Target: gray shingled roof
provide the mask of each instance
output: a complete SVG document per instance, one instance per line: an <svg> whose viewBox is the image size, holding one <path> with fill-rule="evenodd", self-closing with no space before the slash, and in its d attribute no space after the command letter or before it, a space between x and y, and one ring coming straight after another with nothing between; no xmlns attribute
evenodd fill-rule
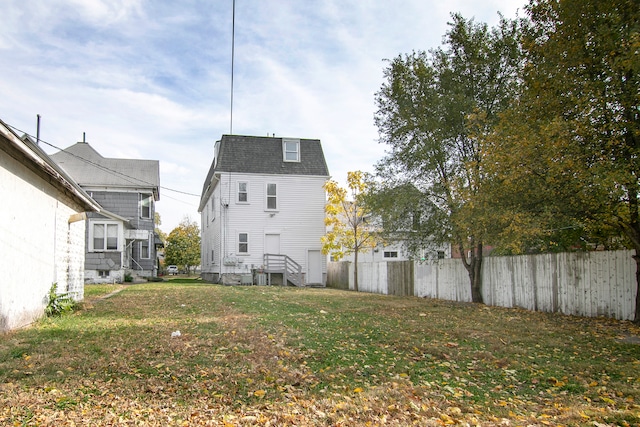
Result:
<svg viewBox="0 0 640 427"><path fill-rule="evenodd" d="M300 162L283 162L282 138L233 135L223 135L219 143L218 157L213 162L203 186L202 195L206 192L214 173L219 172L252 173L260 174L329 176L329 171L325 159L320 140L314 139L300 139Z"/></svg>
<svg viewBox="0 0 640 427"><path fill-rule="evenodd" d="M50 156L60 166L82 187L96 187L94 186L121 188L135 188L144 187L153 189L156 199L159 200L159 188L160 184L159 169L159 161L151 160L105 158L87 143L79 142Z"/></svg>

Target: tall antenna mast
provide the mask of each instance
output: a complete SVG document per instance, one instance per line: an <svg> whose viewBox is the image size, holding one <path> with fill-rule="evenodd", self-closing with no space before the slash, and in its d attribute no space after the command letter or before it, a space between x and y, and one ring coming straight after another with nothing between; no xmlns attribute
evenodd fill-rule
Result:
<svg viewBox="0 0 640 427"><path fill-rule="evenodd" d="M231 64L231 83L230 106L230 134L233 134L233 106L234 84L234 71L235 37L235 0L233 0L232 23L232 41Z"/></svg>

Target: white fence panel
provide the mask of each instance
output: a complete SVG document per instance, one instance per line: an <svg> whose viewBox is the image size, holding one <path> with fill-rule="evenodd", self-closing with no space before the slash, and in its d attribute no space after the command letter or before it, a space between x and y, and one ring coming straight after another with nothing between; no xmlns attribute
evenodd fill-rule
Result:
<svg viewBox="0 0 640 427"><path fill-rule="evenodd" d="M387 262L358 262L358 290L364 292L384 294L388 294L387 275ZM354 290L353 279L353 273L354 263L351 263L350 268L349 282L350 284L349 288Z"/></svg>
<svg viewBox="0 0 640 427"><path fill-rule="evenodd" d="M452 259L436 260L432 263L416 263L414 266L414 292L416 296L433 298L464 302L471 302L471 291L467 272L460 260Z"/></svg>
<svg viewBox="0 0 640 427"><path fill-rule="evenodd" d="M520 307L525 309L591 317L603 316L632 321L635 313L636 279L636 264L633 258L634 251L610 251L606 252L580 252L485 258L483 262L483 296L485 304L506 307ZM414 296L465 302L471 301L471 293L467 271L459 259L445 259L423 264L414 263ZM386 262L359 262L359 291L388 294L389 287ZM353 290L353 264L350 264L349 288ZM399 288L395 283L392 289Z"/></svg>

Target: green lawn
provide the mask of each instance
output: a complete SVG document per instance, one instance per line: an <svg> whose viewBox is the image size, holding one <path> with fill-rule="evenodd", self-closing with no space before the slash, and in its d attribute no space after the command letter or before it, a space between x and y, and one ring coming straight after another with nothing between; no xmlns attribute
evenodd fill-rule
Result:
<svg viewBox="0 0 640 427"><path fill-rule="evenodd" d="M46 320L27 329L0 336L0 425L189 425L322 425L472 425L549 426L640 425L640 345L632 341L640 332L632 323L601 319L589 319L415 298L402 298L332 290L273 287L225 287L177 277L167 282L102 288L87 286L85 309L68 316ZM100 301L99 297L121 288L121 293Z"/></svg>

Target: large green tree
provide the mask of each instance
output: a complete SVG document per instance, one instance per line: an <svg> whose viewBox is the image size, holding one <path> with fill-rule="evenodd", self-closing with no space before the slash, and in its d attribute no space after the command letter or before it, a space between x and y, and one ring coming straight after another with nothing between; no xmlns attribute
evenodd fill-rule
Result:
<svg viewBox="0 0 640 427"><path fill-rule="evenodd" d="M188 271L200 264L201 248L200 244L201 240L199 227L197 223L192 221L187 217L175 228L169 234L166 240L165 255L165 263L169 265L176 265L181 267Z"/></svg>
<svg viewBox="0 0 640 427"><path fill-rule="evenodd" d="M640 3L636 0L532 0L526 9L529 18L522 44L526 59L523 90L512 110L505 114L503 124L486 148L495 183L492 189L504 212L500 240L515 251L559 249L587 246L614 247L621 244L636 251L637 280L640 284L640 186L638 181L640 177ZM637 292L635 321L640 323L640 292Z"/></svg>
<svg viewBox="0 0 640 427"><path fill-rule="evenodd" d="M487 224L483 221L481 196L485 180L482 165L481 140L491 132L498 120L498 116L511 102L518 90L521 60L518 22L502 19L494 29L455 13L441 48L427 52L416 52L394 58L384 72L385 81L376 97L377 109L375 120L382 142L390 147L388 154L377 166L377 187L372 190L378 200L376 206L383 211L382 216L412 218L412 232L406 234L409 249L417 249L422 241L436 244L453 243L458 250L469 276L473 302L482 302L481 266ZM385 231L393 234L406 231L408 225L402 221L386 221ZM416 207L424 207L422 214L416 216Z"/></svg>

